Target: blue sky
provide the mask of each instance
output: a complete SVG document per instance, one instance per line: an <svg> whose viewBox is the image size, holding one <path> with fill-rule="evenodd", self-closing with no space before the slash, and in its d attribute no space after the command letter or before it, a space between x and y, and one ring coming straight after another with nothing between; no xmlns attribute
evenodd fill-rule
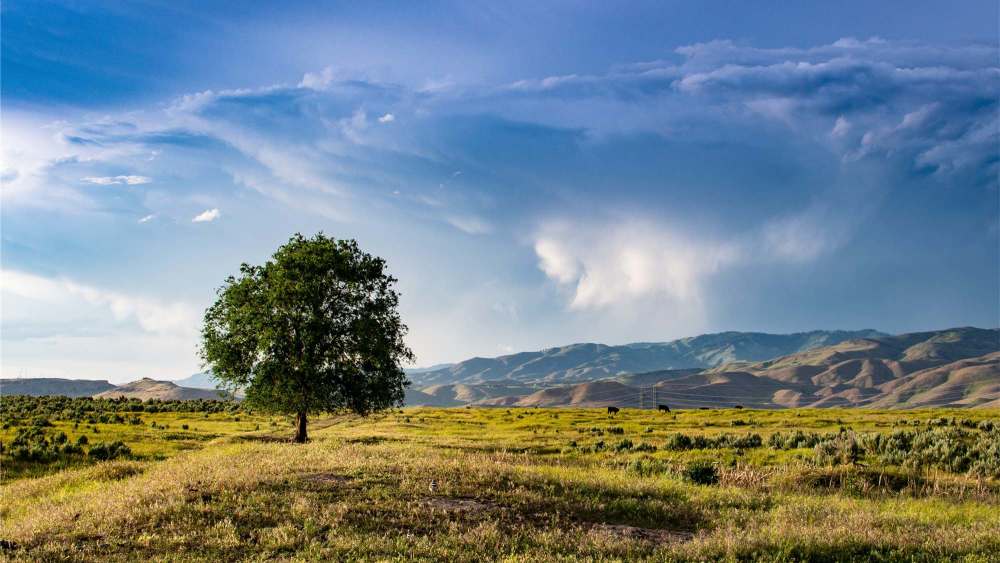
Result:
<svg viewBox="0 0 1000 563"><path fill-rule="evenodd" d="M410 343L422 365L583 341L616 342L663 340L721 330L785 332L823 328L872 328L896 332L964 325L997 326L1000 311L997 3L993 2L781 2L513 3L503 7L477 2L385 3L11 2L2 7L2 370L5 377L180 378L200 369L195 353L200 317L223 279L245 261L261 262L295 231L356 238L367 250L385 257L399 281Z"/></svg>

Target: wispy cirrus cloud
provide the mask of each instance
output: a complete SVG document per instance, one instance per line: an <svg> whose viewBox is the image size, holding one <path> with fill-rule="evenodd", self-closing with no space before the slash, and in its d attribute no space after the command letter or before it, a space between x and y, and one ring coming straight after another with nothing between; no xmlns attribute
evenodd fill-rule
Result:
<svg viewBox="0 0 1000 563"><path fill-rule="evenodd" d="M86 177L81 179L81 181L99 185L114 185L118 184L135 185L147 184L153 181L148 176L132 175L120 175L118 176Z"/></svg>

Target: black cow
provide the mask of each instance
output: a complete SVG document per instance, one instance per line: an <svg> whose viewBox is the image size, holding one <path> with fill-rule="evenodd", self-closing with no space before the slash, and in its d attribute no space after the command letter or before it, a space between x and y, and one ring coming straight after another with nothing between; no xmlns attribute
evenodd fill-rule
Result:
<svg viewBox="0 0 1000 563"><path fill-rule="evenodd" d="M607 411L609 415L614 415L618 413L619 413L620 409L617 407L611 406L607 406Z"/></svg>
<svg viewBox="0 0 1000 563"><path fill-rule="evenodd" d="M737 405L736 404L735 409L742 409L745 408L741 405Z"/></svg>
<svg viewBox="0 0 1000 563"><path fill-rule="evenodd" d="M671 412L669 406L663 404L659 404L657 409L661 412L667 412L667 413Z"/></svg>

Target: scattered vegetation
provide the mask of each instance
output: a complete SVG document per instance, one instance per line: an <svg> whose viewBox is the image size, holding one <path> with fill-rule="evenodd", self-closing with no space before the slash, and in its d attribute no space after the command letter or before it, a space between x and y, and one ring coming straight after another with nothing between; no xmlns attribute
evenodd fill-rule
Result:
<svg viewBox="0 0 1000 563"><path fill-rule="evenodd" d="M680 411L668 417L624 408L610 427L603 410L549 409L462 409L409 409L363 418L347 415L316 419L310 443L289 443L291 419L261 418L250 412L142 414L144 424L102 423L98 436L52 413L39 420L26 416L3 433L5 462L18 435L18 448L79 446L78 464L40 474L5 475L0 538L17 547L2 554L14 560L256 559L299 560L541 560L564 559L633 560L768 560L993 561L1000 552L1000 480L997 476L998 411L750 410ZM205 433L210 428L217 438L158 458L142 452L174 443L163 436Z"/></svg>

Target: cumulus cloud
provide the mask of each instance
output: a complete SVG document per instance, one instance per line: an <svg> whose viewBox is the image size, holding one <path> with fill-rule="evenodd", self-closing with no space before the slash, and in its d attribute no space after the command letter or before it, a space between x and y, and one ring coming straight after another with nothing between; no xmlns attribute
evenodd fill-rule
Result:
<svg viewBox="0 0 1000 563"><path fill-rule="evenodd" d="M66 308L67 312L80 305L90 305L106 311L117 321L133 321L144 332L159 334L191 334L197 331L199 317L197 309L180 302L168 303L91 286L60 278L49 278L15 270L3 269L0 273L2 281L2 290L9 298L29 300L35 302L56 304Z"/></svg>
<svg viewBox="0 0 1000 563"><path fill-rule="evenodd" d="M535 238L534 249L539 260L539 267L548 277L570 291L570 309L592 309L622 304L641 299L662 297L674 303L696 306L701 304L705 279L739 258L739 249L728 243L696 239L652 222L632 221L586 226L578 224L557 223L543 227Z"/></svg>
<svg viewBox="0 0 1000 563"><path fill-rule="evenodd" d="M197 223L200 222L210 222L215 220L220 217L220 212L218 208L214 208L212 209L206 210L199 214L195 216L191 221Z"/></svg>
<svg viewBox="0 0 1000 563"><path fill-rule="evenodd" d="M149 214L138 219L138 223L145 223L155 219L156 215L154 214Z"/></svg>
<svg viewBox="0 0 1000 563"><path fill-rule="evenodd" d="M382 124L394 122L395 118L394 114L390 113L386 113L378 118L379 123L384 123Z"/></svg>
<svg viewBox="0 0 1000 563"><path fill-rule="evenodd" d="M82 181L99 185L113 185L117 184L136 185L146 184L152 182L151 178L145 176L133 175L120 175L118 176L92 177L82 178Z"/></svg>

